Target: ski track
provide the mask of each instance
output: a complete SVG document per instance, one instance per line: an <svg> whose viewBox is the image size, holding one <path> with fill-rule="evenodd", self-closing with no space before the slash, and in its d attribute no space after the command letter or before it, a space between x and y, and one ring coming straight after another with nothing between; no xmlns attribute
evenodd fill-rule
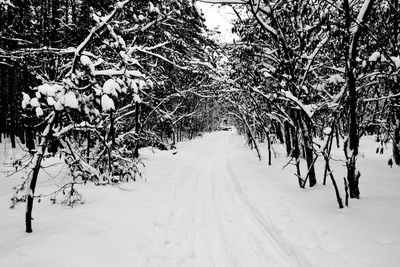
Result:
<svg viewBox="0 0 400 267"><path fill-rule="evenodd" d="M241 166L231 166L228 155L233 133L221 132L222 133L207 136L197 142L213 142L213 145L199 146L198 154L194 156L184 155L176 161L177 169L169 189L165 194L162 213L154 224L152 232L152 245L143 251L138 261L138 267L169 266L226 267L231 266L277 266L282 267L311 266L302 254L295 251L271 224L269 220L248 202L240 187L238 180L246 177L236 177L234 169Z"/></svg>

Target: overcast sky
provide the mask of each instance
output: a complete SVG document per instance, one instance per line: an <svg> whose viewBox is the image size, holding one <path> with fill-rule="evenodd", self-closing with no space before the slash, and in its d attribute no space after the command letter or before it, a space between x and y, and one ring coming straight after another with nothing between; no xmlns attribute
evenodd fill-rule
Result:
<svg viewBox="0 0 400 267"><path fill-rule="evenodd" d="M209 29L214 29L216 26L221 33L221 39L226 42L232 42L233 38L238 39L238 37L231 32L232 25L231 20L236 18L236 16L230 7L212 4L197 2L196 4L201 8L204 14L206 21L205 23Z"/></svg>

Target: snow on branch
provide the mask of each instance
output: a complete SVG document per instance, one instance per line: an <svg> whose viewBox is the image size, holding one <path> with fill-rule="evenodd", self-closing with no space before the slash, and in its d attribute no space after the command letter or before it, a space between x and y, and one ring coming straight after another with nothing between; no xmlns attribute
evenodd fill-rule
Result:
<svg viewBox="0 0 400 267"><path fill-rule="evenodd" d="M176 67L183 70L188 70L188 67L182 66L179 65L173 62L161 55L151 52L146 49L137 47L135 47L135 50L140 52L154 56L166 62L167 62Z"/></svg>
<svg viewBox="0 0 400 267"><path fill-rule="evenodd" d="M395 98L399 97L400 99L400 93L396 94L394 94L386 96L373 98L368 98L363 100L363 102L367 102L378 101L388 99Z"/></svg>
<svg viewBox="0 0 400 267"><path fill-rule="evenodd" d="M91 29L90 33L89 34L81 44L77 47L75 51L75 55L72 63L72 67L70 71L66 76L70 76L74 71L76 66L77 60L80 56L82 52L96 33L98 31L104 28L116 14L117 12L130 2L132 2L132 0L124 0L126 1L118 2L116 3L114 8L113 11L109 14L101 18L99 18L99 23Z"/></svg>
<svg viewBox="0 0 400 267"><path fill-rule="evenodd" d="M281 92L285 98L292 100L294 102L305 112L308 117L312 120L313 113L313 109L308 106L310 105L305 105L296 97L291 93L291 92L283 90Z"/></svg>
<svg viewBox="0 0 400 267"><path fill-rule="evenodd" d="M329 35L326 35L325 37L321 39L321 40L317 45L311 55L305 55L304 58L308 59L308 63L305 69L305 71L300 87L301 88L304 84L306 80L306 78L313 63L317 55L322 48L327 42L329 39Z"/></svg>
<svg viewBox="0 0 400 267"><path fill-rule="evenodd" d="M356 20L356 24L351 30L352 34L354 34L358 33L361 27L360 27L364 21L365 16L366 17L368 9L372 6L373 2L373 0L365 0L360 10Z"/></svg>
<svg viewBox="0 0 400 267"><path fill-rule="evenodd" d="M11 2L10 0L0 0L0 6L3 5L15 8L15 7Z"/></svg>

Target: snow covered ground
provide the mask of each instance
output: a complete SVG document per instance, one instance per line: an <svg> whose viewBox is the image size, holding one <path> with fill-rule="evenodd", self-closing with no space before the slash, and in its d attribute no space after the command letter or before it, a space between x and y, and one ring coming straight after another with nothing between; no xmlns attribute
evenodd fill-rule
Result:
<svg viewBox="0 0 400 267"><path fill-rule="evenodd" d="M323 162L317 162L319 183L315 188L299 189L292 165L282 169L287 160L282 145L274 145L277 158L272 161L272 167L258 160L254 152L245 147L243 139L232 132L215 132L189 142L180 143L176 155L169 151L142 151L146 166L143 179L135 183L127 183L117 187L97 187L90 185L78 188L85 200L84 204L70 208L44 200L34 206L33 234L24 233L24 205L19 205L14 209L9 209L11 187L19 181L21 174L7 177L12 168L8 164L13 156L8 147L2 143L0 174L0 266L226 266L398 266L400 262L400 168L386 166L390 153L387 149L385 154L375 154L376 144L371 136L362 140L358 165L362 174L360 184L361 200L350 200L350 208L338 209L333 188L329 181L327 186L321 185ZM52 192L54 183L62 178L52 178L43 172L36 193ZM341 190L345 173L344 162L336 161L331 165ZM47 171L54 174L61 170L59 177L64 177L61 165L57 165ZM342 158L343 152L339 149L333 153L337 159ZM49 165L56 163L55 159L48 159L45 163Z"/></svg>

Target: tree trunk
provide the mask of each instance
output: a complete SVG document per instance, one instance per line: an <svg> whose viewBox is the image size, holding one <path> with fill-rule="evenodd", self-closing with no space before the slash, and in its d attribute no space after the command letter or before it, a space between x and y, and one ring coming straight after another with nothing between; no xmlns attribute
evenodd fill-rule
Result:
<svg viewBox="0 0 400 267"><path fill-rule="evenodd" d="M332 129L332 132L329 134L326 146L326 148L324 148L324 157L326 162L325 166L323 182L323 185L326 185L326 178L329 170L330 173L329 159L333 142L333 138L334 132ZM332 176L331 177L332 179Z"/></svg>
<svg viewBox="0 0 400 267"><path fill-rule="evenodd" d="M58 14L59 7L60 5L59 0L52 0L51 7L51 32L50 43L51 47L57 47L57 42L59 39L58 28L59 30L60 24L60 17Z"/></svg>
<svg viewBox="0 0 400 267"><path fill-rule="evenodd" d="M86 156L86 160L89 165L90 162L90 154L91 138L91 134L90 130L87 130L87 141Z"/></svg>
<svg viewBox="0 0 400 267"><path fill-rule="evenodd" d="M266 132L266 134L268 145L268 165L271 165L271 142L269 132Z"/></svg>
<svg viewBox="0 0 400 267"><path fill-rule="evenodd" d="M139 154L138 149L139 151L140 137L141 128L140 121L140 103L136 102L135 105L135 128L136 138L133 156L134 158L138 158L139 156Z"/></svg>
<svg viewBox="0 0 400 267"><path fill-rule="evenodd" d="M291 144L292 144L290 132L290 124L287 122L285 122L284 125L285 139L286 149L287 155L290 155L292 148Z"/></svg>
<svg viewBox="0 0 400 267"><path fill-rule="evenodd" d="M258 157L261 162L262 158L257 142L257 140L255 138L253 131L252 133L252 128L246 119L244 114L239 110L240 114L240 116L243 122L247 129L247 131L252 143L253 144L258 156Z"/></svg>
<svg viewBox="0 0 400 267"><path fill-rule="evenodd" d="M310 123L307 123L305 120L308 118L303 118L300 114L299 117L299 127L301 128L304 142L304 152L307 164L307 166L309 170L308 174L309 178L309 186L312 187L316 184L316 177L314 165L314 164L313 141L311 127Z"/></svg>
<svg viewBox="0 0 400 267"><path fill-rule="evenodd" d="M340 195L337 184L335 180L332 172L330 166L329 162L329 158L326 156L324 156L326 163L326 167L329 172L329 175L330 177L335 190L335 194L337 202L338 202L339 208L343 208L343 202Z"/></svg>
<svg viewBox="0 0 400 267"><path fill-rule="evenodd" d="M292 147L290 154L291 157L295 158L296 173L298 178L299 186L302 187L303 187L303 182L301 178L300 165L300 153L299 144L296 127L291 127L291 131ZM292 115L294 115L293 113L292 111Z"/></svg>
<svg viewBox="0 0 400 267"><path fill-rule="evenodd" d="M361 8L359 16L360 22L356 27L353 26L352 13L348 0L344 0L343 5L345 17L346 31L347 36L345 38L348 43L348 50L346 54L346 78L348 90L349 123L349 142L348 146L351 152L351 155L347 155L347 147L345 147L345 151L347 160L347 178L350 194L350 198L359 198L360 194L358 186L358 179L360 175L358 171L356 175L356 160L358 153L359 139L358 132L357 109L357 102L358 100L356 82L355 72L357 65L356 61L359 41L363 27L368 20L369 14L374 4L374 0L365 0Z"/></svg>
<svg viewBox="0 0 400 267"><path fill-rule="evenodd" d="M395 163L395 164L400 165L400 118L398 118L397 117L394 131L393 144L393 159Z"/></svg>
<svg viewBox="0 0 400 267"><path fill-rule="evenodd" d="M275 125L275 130L277 139L278 139L283 145L284 141L281 125L279 122L276 122L271 124Z"/></svg>
<svg viewBox="0 0 400 267"><path fill-rule="evenodd" d="M263 128L267 139L268 151L268 165L271 165L271 145L270 134L268 130L264 127Z"/></svg>
<svg viewBox="0 0 400 267"><path fill-rule="evenodd" d="M27 234L32 232L32 223L31 225L32 217L32 213L34 197L38 176L41 167L41 163L43 159L48 143L50 137L52 133L52 129L55 121L56 115L55 111L51 116L43 133L42 140L39 148L36 154L35 163L32 174L31 178L28 183L27 202L26 214L25 215L26 230Z"/></svg>

